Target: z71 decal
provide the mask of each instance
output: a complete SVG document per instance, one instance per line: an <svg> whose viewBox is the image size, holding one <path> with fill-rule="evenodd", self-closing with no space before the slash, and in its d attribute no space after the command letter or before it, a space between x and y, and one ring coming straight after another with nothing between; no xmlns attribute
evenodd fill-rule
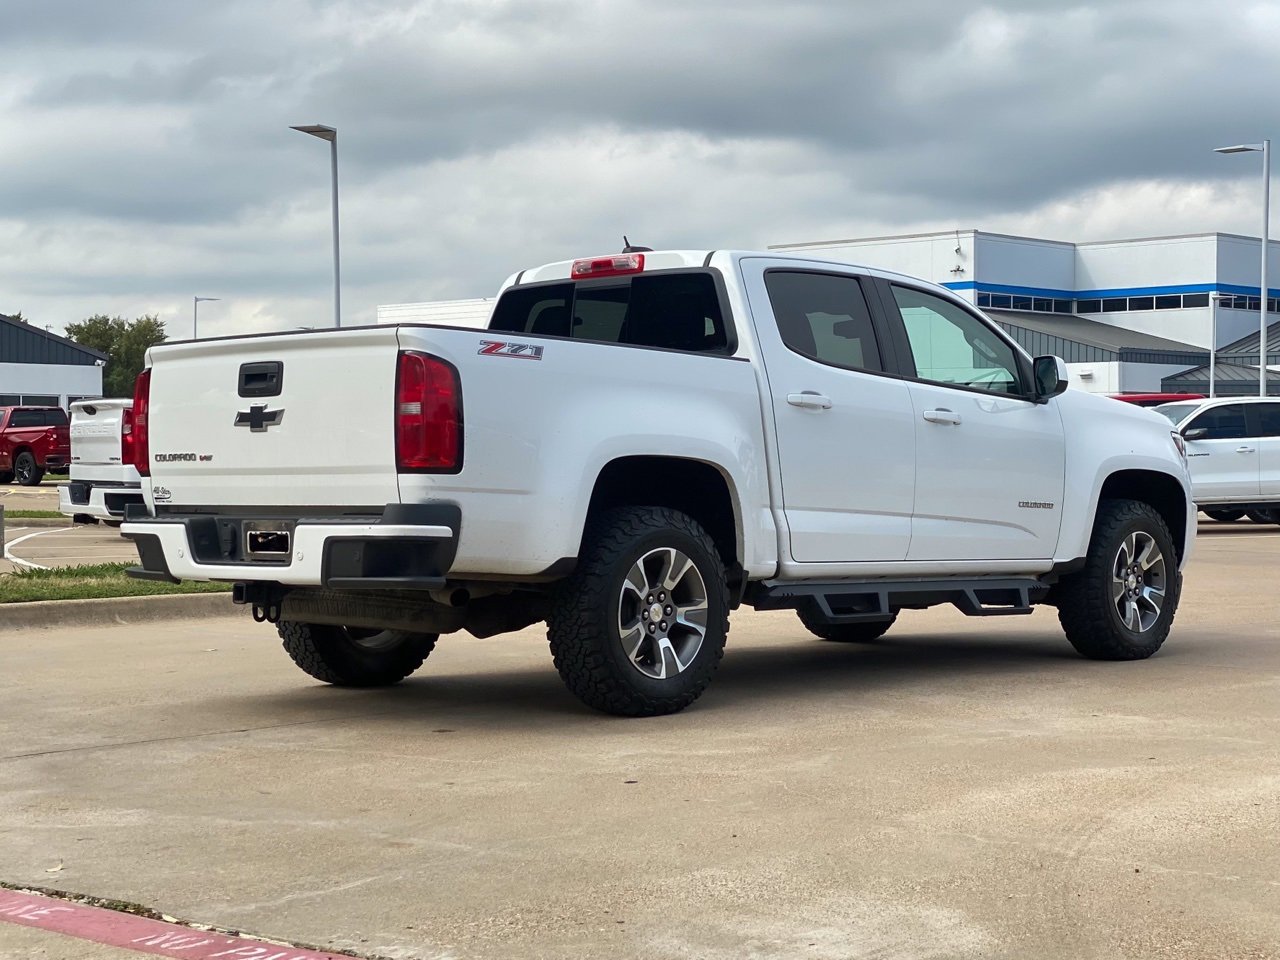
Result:
<svg viewBox="0 0 1280 960"><path fill-rule="evenodd" d="M479 355L498 356L537 360L542 360L544 347L538 345L486 340L480 342Z"/></svg>

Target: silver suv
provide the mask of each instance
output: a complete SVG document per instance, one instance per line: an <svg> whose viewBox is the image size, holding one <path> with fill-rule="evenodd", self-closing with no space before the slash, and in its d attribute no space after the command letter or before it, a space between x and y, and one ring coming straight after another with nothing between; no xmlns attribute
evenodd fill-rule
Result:
<svg viewBox="0 0 1280 960"><path fill-rule="evenodd" d="M1185 440L1195 502L1210 518L1221 521L1234 521L1246 517L1259 523L1280 523L1280 398L1225 398L1172 402L1153 408L1176 424Z"/></svg>

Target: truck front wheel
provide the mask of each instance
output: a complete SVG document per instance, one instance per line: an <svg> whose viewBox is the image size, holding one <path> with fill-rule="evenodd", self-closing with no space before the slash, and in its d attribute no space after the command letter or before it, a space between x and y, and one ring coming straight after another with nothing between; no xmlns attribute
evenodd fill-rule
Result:
<svg viewBox="0 0 1280 960"><path fill-rule="evenodd" d="M433 649L439 635L391 630L379 630L305 623L296 621L281 621L276 626L284 648L296 665L309 675L324 682L340 686L367 687L391 685L400 681L418 669Z"/></svg>
<svg viewBox="0 0 1280 960"><path fill-rule="evenodd" d="M1161 515L1144 502L1117 499L1100 502L1085 567L1057 585L1059 618L1069 641L1086 658L1109 660L1133 660L1151 657L1161 646L1169 632L1180 597L1181 580L1173 540Z"/></svg>
<svg viewBox="0 0 1280 960"><path fill-rule="evenodd" d="M548 620L548 639L556 666L567 687L588 706L620 716L651 716L677 712L696 700L709 683L722 655L728 629L728 594L724 566L710 537L698 523L685 514L664 507L627 507L606 512L588 524L576 573L557 588Z"/></svg>

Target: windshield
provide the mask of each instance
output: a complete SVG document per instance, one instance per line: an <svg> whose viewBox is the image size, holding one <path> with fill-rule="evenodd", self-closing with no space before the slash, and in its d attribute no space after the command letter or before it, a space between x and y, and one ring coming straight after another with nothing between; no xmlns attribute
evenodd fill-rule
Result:
<svg viewBox="0 0 1280 960"><path fill-rule="evenodd" d="M1177 402L1159 405L1153 408L1154 411L1165 416L1175 425L1179 425L1201 406L1197 403Z"/></svg>

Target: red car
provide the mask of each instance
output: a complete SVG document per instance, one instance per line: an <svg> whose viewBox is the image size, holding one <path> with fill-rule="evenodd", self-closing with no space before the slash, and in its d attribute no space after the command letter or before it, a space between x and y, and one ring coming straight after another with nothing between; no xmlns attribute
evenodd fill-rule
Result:
<svg viewBox="0 0 1280 960"><path fill-rule="evenodd" d="M1146 407L1152 407L1171 402L1186 400L1205 399L1203 395L1188 393L1130 393L1126 394L1111 394L1112 398Z"/></svg>
<svg viewBox="0 0 1280 960"><path fill-rule="evenodd" d="M25 486L38 485L47 471L66 471L70 460L70 433L67 413L59 407L0 407L0 483L16 482Z"/></svg>

